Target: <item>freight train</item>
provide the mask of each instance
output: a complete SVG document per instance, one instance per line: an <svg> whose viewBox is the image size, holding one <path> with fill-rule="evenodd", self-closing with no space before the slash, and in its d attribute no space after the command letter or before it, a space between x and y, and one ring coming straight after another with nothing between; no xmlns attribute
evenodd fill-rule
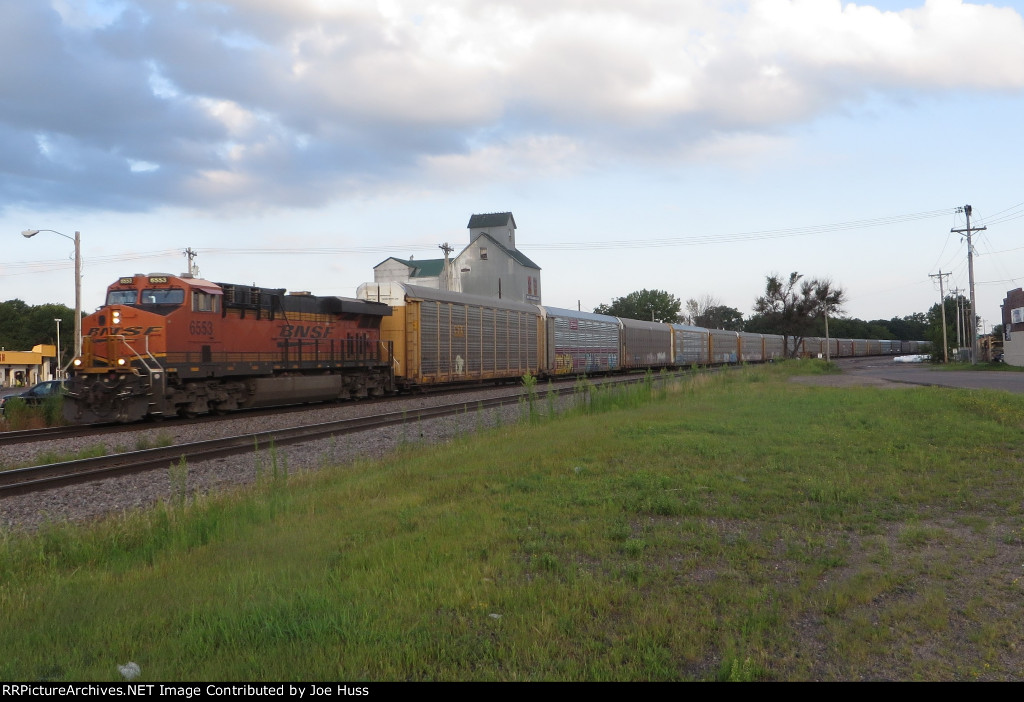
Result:
<svg viewBox="0 0 1024 702"><path fill-rule="evenodd" d="M356 298L324 297L253 286L211 282L186 275L136 274L109 285L105 305L83 320L83 351L73 362L65 405L65 418L74 423L123 422L174 415L188 416L247 408L374 396L438 384L515 380L526 374L549 377L771 360L784 357L783 337L633 320L507 300L485 298L397 283L361 285ZM917 353L925 342L834 339L827 341L832 357ZM800 355L825 356L826 339L810 338L800 342Z"/></svg>
<svg viewBox="0 0 1024 702"><path fill-rule="evenodd" d="M700 328L686 325L643 321L499 299L486 298L393 282L363 284L357 291L358 298L388 304L393 314L382 320L382 337L391 343L397 384L399 388L447 383L518 378L528 372L539 377L590 374L774 360L785 357L783 336ZM797 346L797 355L807 357L889 355L920 352L927 342L907 341L805 338Z"/></svg>

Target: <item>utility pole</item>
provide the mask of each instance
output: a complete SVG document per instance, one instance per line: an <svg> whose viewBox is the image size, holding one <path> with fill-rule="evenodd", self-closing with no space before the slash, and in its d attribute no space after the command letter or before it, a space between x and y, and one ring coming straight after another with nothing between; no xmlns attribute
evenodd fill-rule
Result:
<svg viewBox="0 0 1024 702"><path fill-rule="evenodd" d="M830 365L830 343L828 323L828 306L826 303L824 310L824 314L826 349L826 363Z"/></svg>
<svg viewBox="0 0 1024 702"><path fill-rule="evenodd" d="M198 256L198 252L194 251L189 246L183 253L186 257L188 261L188 274L194 277L198 276L198 266L194 263L194 259Z"/></svg>
<svg viewBox="0 0 1024 702"><path fill-rule="evenodd" d="M942 317L943 341L943 345L944 363L948 363L948 348L947 337L946 320L944 300L943 278L952 275L949 273L942 274L941 269L938 274L929 274L929 277L938 277L940 286L940 313Z"/></svg>
<svg viewBox="0 0 1024 702"><path fill-rule="evenodd" d="M962 348L963 344L963 337L961 332L963 319L962 300L962 290L958 288L950 290L955 297L957 304L957 337L958 349Z"/></svg>
<svg viewBox="0 0 1024 702"><path fill-rule="evenodd" d="M445 242L438 247L444 252L444 261L442 275L441 274L443 290L450 291L451 287L451 274L450 265L451 267L449 256L455 249L447 242Z"/></svg>
<svg viewBox="0 0 1024 702"><path fill-rule="evenodd" d="M970 303L970 330L971 350L971 363L975 365L978 354L977 323L973 257L972 232L977 231L983 231L988 227L972 228L970 222L972 208L969 204L957 209L964 212L966 217L966 227L962 229L951 229L951 232L965 234L967 239L969 275Z"/></svg>

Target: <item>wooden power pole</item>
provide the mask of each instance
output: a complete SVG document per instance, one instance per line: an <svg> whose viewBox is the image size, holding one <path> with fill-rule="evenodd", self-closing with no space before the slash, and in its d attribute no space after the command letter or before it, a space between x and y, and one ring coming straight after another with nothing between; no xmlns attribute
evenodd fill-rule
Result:
<svg viewBox="0 0 1024 702"><path fill-rule="evenodd" d="M968 257L970 304L970 330L971 350L971 364L977 363L978 349L977 324L975 288L973 260L972 232L983 231L988 227L972 228L970 222L972 208L969 204L961 208L966 217L966 227L959 229L953 228L950 232L965 234L967 239Z"/></svg>
<svg viewBox="0 0 1024 702"><path fill-rule="evenodd" d="M942 319L943 341L943 347L944 363L948 363L948 352L947 333L945 307L945 298L944 293L943 278L952 274L948 273L942 273L940 268L939 274L930 274L929 277L938 277L940 286L940 312Z"/></svg>

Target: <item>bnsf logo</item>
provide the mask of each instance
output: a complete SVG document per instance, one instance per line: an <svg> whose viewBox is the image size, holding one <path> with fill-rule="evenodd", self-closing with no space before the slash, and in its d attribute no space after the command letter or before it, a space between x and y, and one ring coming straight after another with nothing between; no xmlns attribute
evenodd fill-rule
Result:
<svg viewBox="0 0 1024 702"><path fill-rule="evenodd" d="M333 327L318 325L309 326L299 325L282 325L279 329L279 338L306 338L317 339L329 337Z"/></svg>
<svg viewBox="0 0 1024 702"><path fill-rule="evenodd" d="M147 328L143 328L139 326L132 326L130 327L95 327L91 328L86 332L87 336L94 338L104 337L110 335L119 335L130 336L149 335L156 332L162 331L162 328L158 326L152 326Z"/></svg>

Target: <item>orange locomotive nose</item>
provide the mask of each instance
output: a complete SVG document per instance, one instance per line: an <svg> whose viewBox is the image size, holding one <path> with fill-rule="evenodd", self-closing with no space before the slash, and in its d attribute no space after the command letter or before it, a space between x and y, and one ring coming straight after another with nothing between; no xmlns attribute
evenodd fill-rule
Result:
<svg viewBox="0 0 1024 702"><path fill-rule="evenodd" d="M129 307L112 306L100 310L84 320L83 353L74 370L86 373L103 371L110 368L128 370L134 361L141 357L163 352L164 317L147 311Z"/></svg>

